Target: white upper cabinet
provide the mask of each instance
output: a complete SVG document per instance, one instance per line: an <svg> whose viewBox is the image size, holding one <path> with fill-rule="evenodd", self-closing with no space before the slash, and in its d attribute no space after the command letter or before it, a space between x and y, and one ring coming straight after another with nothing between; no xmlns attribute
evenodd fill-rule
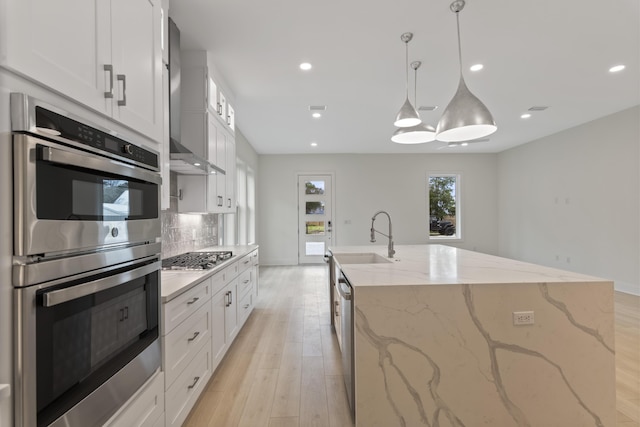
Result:
<svg viewBox="0 0 640 427"><path fill-rule="evenodd" d="M207 51L199 50L185 50L181 52L182 94L182 110L187 111L192 110L201 112L206 110L214 114L227 129L233 133L235 129L233 108L228 104L228 100L222 90L220 85L215 80L209 67L210 58Z"/></svg>
<svg viewBox="0 0 640 427"><path fill-rule="evenodd" d="M160 143L163 134L161 24L160 0L4 0L6 14L1 18L0 27L5 27L0 42L0 64L9 69L112 118Z"/></svg>
<svg viewBox="0 0 640 427"><path fill-rule="evenodd" d="M113 117L128 126L150 136L160 142L163 134L162 93L162 64L161 9L159 0L111 0L112 14L112 56L115 78L116 103L113 112Z"/></svg>

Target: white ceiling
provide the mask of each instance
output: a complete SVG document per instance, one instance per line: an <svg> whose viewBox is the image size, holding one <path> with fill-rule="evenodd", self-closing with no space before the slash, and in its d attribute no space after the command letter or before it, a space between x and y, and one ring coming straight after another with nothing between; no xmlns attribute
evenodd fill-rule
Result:
<svg viewBox="0 0 640 427"><path fill-rule="evenodd" d="M235 99L237 126L259 153L423 153L498 152L639 104L640 100L640 0L469 0L460 15L464 75L469 89L481 99L493 113L499 130L488 141L457 148L444 148L441 142L416 145L398 145L389 140L395 128L392 123L405 97L405 50L400 34L413 31L415 37L409 45L409 61L422 60L418 76L418 105L438 105L437 111L421 113L423 121L435 126L457 87L459 80L455 15L449 10L450 0L171 0L170 15L181 30L183 48L208 50ZM312 105L327 105L327 110L321 119L312 119L308 107ZM549 106L546 111L534 113L525 121L519 116L532 106ZM627 69L615 75L607 71L615 64L625 64ZM484 63L484 70L473 73L467 68L474 63ZM304 73L297 66L307 60L314 68Z"/></svg>

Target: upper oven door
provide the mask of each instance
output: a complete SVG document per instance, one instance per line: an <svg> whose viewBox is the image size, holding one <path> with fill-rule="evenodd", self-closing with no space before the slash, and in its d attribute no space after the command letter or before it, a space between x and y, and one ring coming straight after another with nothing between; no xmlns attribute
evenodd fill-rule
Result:
<svg viewBox="0 0 640 427"><path fill-rule="evenodd" d="M19 256L46 254L58 254L93 250L113 245L154 241L160 236L159 206L160 177L158 173L89 152L25 134L13 134L14 168L14 255Z"/></svg>

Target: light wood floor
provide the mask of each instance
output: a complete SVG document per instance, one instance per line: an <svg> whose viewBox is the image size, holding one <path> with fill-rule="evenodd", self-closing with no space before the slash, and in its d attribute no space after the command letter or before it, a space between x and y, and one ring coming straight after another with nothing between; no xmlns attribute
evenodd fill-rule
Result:
<svg viewBox="0 0 640 427"><path fill-rule="evenodd" d="M339 349L331 330L330 322L327 268L323 265L299 267L260 267L260 295L255 309L215 373L186 422L185 427L230 427L241 426L296 427L301 426L352 427L341 370ZM615 302L618 417L617 427L640 426L640 297L617 293Z"/></svg>

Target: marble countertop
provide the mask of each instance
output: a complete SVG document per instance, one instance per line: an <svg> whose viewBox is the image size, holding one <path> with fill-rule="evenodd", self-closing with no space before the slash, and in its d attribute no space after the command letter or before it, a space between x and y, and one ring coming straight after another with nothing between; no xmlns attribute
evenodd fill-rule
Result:
<svg viewBox="0 0 640 427"><path fill-rule="evenodd" d="M168 302L186 291L192 288L204 280L223 269L235 261L258 248L258 245L246 245L242 246L217 246L201 249L194 252L217 251L232 251L233 257L217 265L212 269L200 271L178 270L162 270L161 275L161 298L163 303Z"/></svg>
<svg viewBox="0 0 640 427"><path fill-rule="evenodd" d="M514 260L456 248L443 245L432 244L428 245L395 245L396 252L392 262L368 264L350 264L345 255L341 264L341 254L375 253L387 259L387 246L374 245L368 246L338 246L329 248L335 259L353 287L406 286L429 285L468 284L566 283L573 282L611 282L604 279L586 275Z"/></svg>

